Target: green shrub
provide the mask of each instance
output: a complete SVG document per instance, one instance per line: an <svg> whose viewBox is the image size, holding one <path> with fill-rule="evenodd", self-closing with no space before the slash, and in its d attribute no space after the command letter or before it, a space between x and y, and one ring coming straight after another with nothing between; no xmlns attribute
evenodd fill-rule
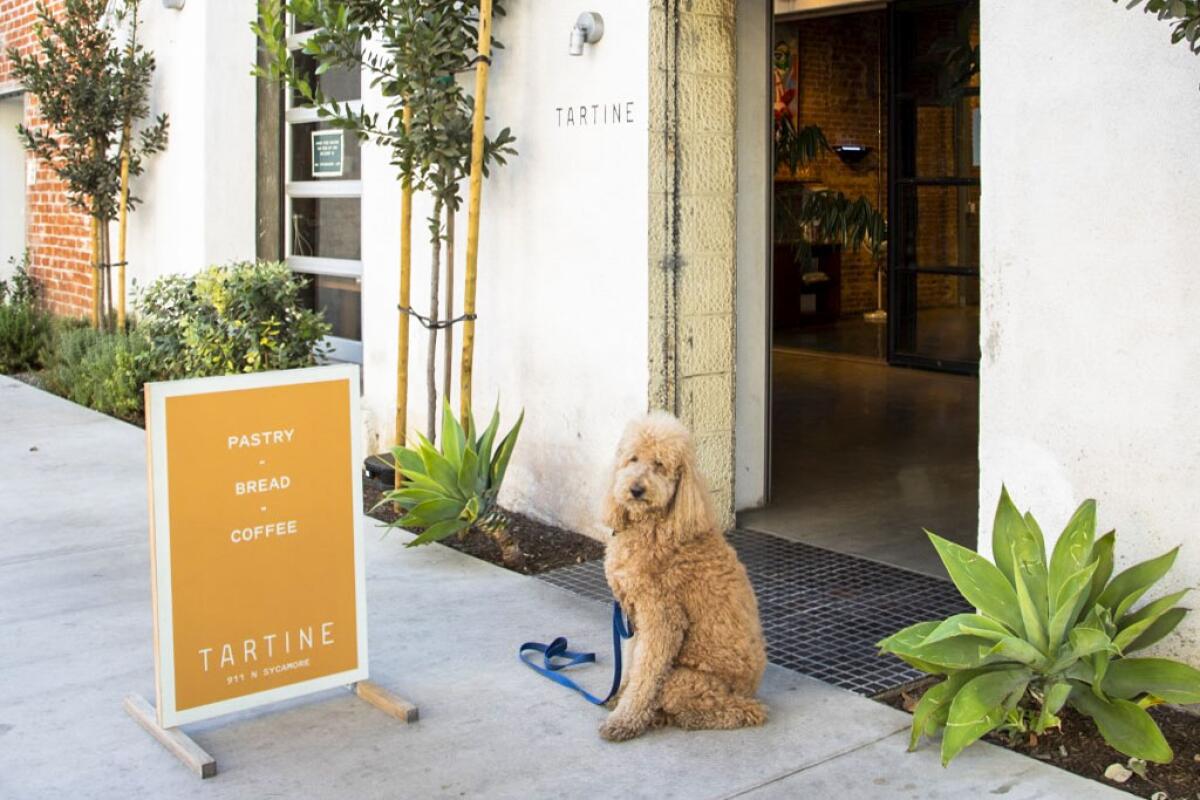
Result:
<svg viewBox="0 0 1200 800"><path fill-rule="evenodd" d="M0 280L0 305L6 304L17 305L36 305L40 295L40 286L36 278L29 274L29 256L27 251L20 260L10 257L8 262L13 268L13 277L7 280Z"/></svg>
<svg viewBox="0 0 1200 800"><path fill-rule="evenodd" d="M75 402L116 417L135 422L140 421L144 412L142 386L147 380L154 380L158 377L146 371L149 342L135 330L129 334L100 332L84 326L66 324L58 326L54 356L43 377L43 387Z"/></svg>
<svg viewBox="0 0 1200 800"><path fill-rule="evenodd" d="M212 267L194 276L169 275L153 282L141 295L138 305L138 332L148 340L149 348L138 356L150 362L146 369L167 378L196 377L312 366L326 354L321 341L331 330L320 313L305 308L302 303L303 278L280 262L240 262L226 266Z"/></svg>
<svg viewBox="0 0 1200 800"><path fill-rule="evenodd" d="M140 421L144 413L143 384L150 381L300 367L316 364L324 354L322 340L330 328L319 315L301 305L302 279L283 264L261 262L212 267L195 276L170 275L154 281L141 296L136 324L126 333L102 333L75 321L61 320L51 329L47 320L48 359L41 383L46 389L104 413L132 421ZM0 313L0 338L3 334L3 317ZM14 290L25 290L14 282Z"/></svg>
<svg viewBox="0 0 1200 800"><path fill-rule="evenodd" d="M996 729L1016 736L1031 730L1040 734L1060 723L1057 714L1065 704L1093 719L1107 743L1127 756L1160 763L1172 760L1173 752L1146 708L1159 702L1200 703L1200 670L1169 659L1128 657L1168 636L1188 612L1177 606L1187 589L1134 607L1173 564L1178 549L1128 568L1113 578L1115 531L1095 539L1096 502L1086 500L1071 518L1047 561L1043 534L1031 513L1021 514L1003 489L993 529L994 564L974 552L928 533L953 582L978 612L913 625L880 642L879 647L925 672L947 678L927 691L914 711L910 750L923 734L931 736L944 729L941 748L943 766L980 737Z"/></svg>
<svg viewBox="0 0 1200 800"><path fill-rule="evenodd" d="M79 366L92 348L96 346L101 334L80 321L66 319L57 320L54 326L52 355L41 378L41 384L46 390L69 398Z"/></svg>
<svg viewBox="0 0 1200 800"><path fill-rule="evenodd" d="M13 277L9 280L0 280L0 373L11 374L39 369L44 364L51 341L51 317L37 305L40 292L37 280L27 272L28 261L27 256L19 262L11 258L9 262L15 266Z"/></svg>
<svg viewBox="0 0 1200 800"><path fill-rule="evenodd" d="M34 306L16 305L0 305L0 373L11 374L35 370L42 366L50 340L50 320L47 314Z"/></svg>
<svg viewBox="0 0 1200 800"><path fill-rule="evenodd" d="M400 527L416 527L425 529L407 545L414 546L440 540L463 531L474 525L484 528L504 526L504 517L495 504L523 421L523 413L509 432L500 440L496 439L500 423L498 409L494 412L487 428L478 435L473 418L469 414L465 431L447 404L444 408L440 451L420 434L417 448L393 447L394 460L404 479L402 487L385 495L383 502L393 502L407 513L391 524Z"/></svg>

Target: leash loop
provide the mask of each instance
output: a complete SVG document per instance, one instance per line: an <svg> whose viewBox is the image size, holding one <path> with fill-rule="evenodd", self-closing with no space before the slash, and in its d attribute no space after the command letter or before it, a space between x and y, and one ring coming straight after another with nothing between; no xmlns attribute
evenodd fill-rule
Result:
<svg viewBox="0 0 1200 800"><path fill-rule="evenodd" d="M604 705L616 694L620 687L622 674L621 640L631 638L632 634L619 604L613 601L613 631L614 673L611 687L607 696L599 698L588 692L560 671L567 668L596 661L595 653L568 650L568 639L559 636L549 643L527 642L519 647L518 658L533 670L555 682L577 692L594 705ZM526 652L542 653L541 665L527 657Z"/></svg>

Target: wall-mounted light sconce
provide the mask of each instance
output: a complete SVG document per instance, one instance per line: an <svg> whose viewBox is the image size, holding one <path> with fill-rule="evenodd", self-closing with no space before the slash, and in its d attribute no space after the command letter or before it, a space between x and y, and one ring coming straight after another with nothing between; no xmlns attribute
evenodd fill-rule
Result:
<svg viewBox="0 0 1200 800"><path fill-rule="evenodd" d="M833 150L844 163L849 166L855 166L865 159L870 152L871 148L860 145L837 145L832 147Z"/></svg>
<svg viewBox="0 0 1200 800"><path fill-rule="evenodd" d="M164 8L168 9L181 10L185 4L185 0L162 0Z"/></svg>
<svg viewBox="0 0 1200 800"><path fill-rule="evenodd" d="M582 56L585 44L595 44L602 38L604 31L604 23L600 14L593 12L585 12L580 14L571 32L569 50L570 56Z"/></svg>

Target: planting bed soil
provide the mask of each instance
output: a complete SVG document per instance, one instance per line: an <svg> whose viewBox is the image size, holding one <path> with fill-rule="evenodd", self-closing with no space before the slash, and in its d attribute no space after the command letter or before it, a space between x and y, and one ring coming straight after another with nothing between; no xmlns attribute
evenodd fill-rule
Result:
<svg viewBox="0 0 1200 800"><path fill-rule="evenodd" d="M505 563L500 548L489 534L473 528L460 538L453 536L438 543L483 560L526 574L535 574L604 557L604 544L584 535L539 522L521 514L505 511L510 520L508 531L524 556L523 563L515 565ZM370 477L364 477L363 484L364 509L372 518L385 522L395 521L396 515L389 503L372 510L390 486Z"/></svg>
<svg viewBox="0 0 1200 800"><path fill-rule="evenodd" d="M1170 706L1157 706L1149 711L1162 730L1175 755L1174 762L1164 765L1146 764L1146 779L1135 774L1122 784L1104 778L1106 769L1115 762L1126 766L1129 759L1107 745L1091 720L1069 708L1064 708L1060 714L1062 721L1061 731L1051 730L1041 737L1031 737L1013 741L1004 735L990 734L984 740L1051 764L1060 768L1145 798L1159 797L1169 800L1200 800L1200 716ZM910 713L925 691L941 680L931 677L877 695L874 699ZM923 739L921 747L937 747L940 740ZM956 768L952 762L948 769Z"/></svg>

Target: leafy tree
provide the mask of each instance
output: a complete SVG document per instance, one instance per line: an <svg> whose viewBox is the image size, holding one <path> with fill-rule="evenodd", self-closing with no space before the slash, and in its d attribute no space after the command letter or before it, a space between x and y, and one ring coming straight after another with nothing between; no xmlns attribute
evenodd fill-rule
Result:
<svg viewBox="0 0 1200 800"><path fill-rule="evenodd" d="M1142 5L1144 13L1154 14L1158 19L1172 24L1172 35L1171 40L1173 44L1184 43L1191 52L1200 55L1200 0L1126 0L1126 6L1129 10ZM1122 0L1112 0L1115 4Z"/></svg>
<svg viewBox="0 0 1200 800"><path fill-rule="evenodd" d="M447 240L445 220L461 207L460 181L469 173L474 102L454 76L472 69L477 55L479 0L264 0L254 29L267 51L268 66L254 70L259 76L283 80L328 123L389 150L399 178L414 190L428 192L434 201L428 227L432 251L429 317L422 317L404 308L429 328L427 438L434 441L437 421L437 389L435 381L437 330L451 321L437 318L441 247ZM329 99L315 81L298 68L286 41L288 14L298 25L315 31L304 40L302 52L318 61L317 75L336 68L361 69L387 101L386 110L373 112ZM485 138L484 175L489 164L503 164L514 153L512 132L506 127L493 138ZM497 2L494 13L505 13Z"/></svg>
<svg viewBox="0 0 1200 800"><path fill-rule="evenodd" d="M38 44L28 55L10 47L7 54L15 76L37 100L41 126L17 126L27 149L51 168L66 185L69 203L93 219L92 258L94 268L93 325L111 326L112 288L108 223L117 217L121 207L132 211L140 199L122 190L122 161L129 177L143 173L145 158L166 148L168 118L164 113L134 136L133 125L149 113L148 93L155 66L155 58L136 41L138 0L64 0L61 12L56 15L45 0L37 0L34 34ZM126 43L120 44L121 26L130 25Z"/></svg>

